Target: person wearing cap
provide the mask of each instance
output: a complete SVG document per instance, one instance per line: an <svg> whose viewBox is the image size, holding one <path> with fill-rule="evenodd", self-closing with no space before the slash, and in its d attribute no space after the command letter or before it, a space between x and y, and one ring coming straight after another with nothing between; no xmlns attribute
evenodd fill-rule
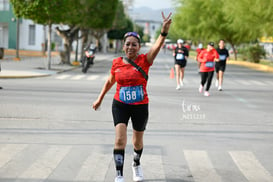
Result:
<svg viewBox="0 0 273 182"><path fill-rule="evenodd" d="M214 44L213 42L209 42L207 46L207 49L203 50L198 57L198 61L201 63L200 65L201 83L199 88L199 92L202 93L205 85L206 83L206 87L204 92L204 96L210 96L209 91L211 84L214 72L215 66L215 62L219 61L219 56L217 52L214 48Z"/></svg>
<svg viewBox="0 0 273 182"><path fill-rule="evenodd" d="M203 50L204 50L203 45L204 44L200 43L198 45L198 49L197 47L196 52L197 56L196 54L196 60L198 63L198 74L200 71L200 62L198 62L198 57Z"/></svg>
<svg viewBox="0 0 273 182"><path fill-rule="evenodd" d="M219 62L216 62L215 67L216 75L216 79L215 86L219 88L217 89L220 91L222 91L223 78L226 66L226 61L227 61L229 57L229 53L227 49L225 48L225 44L224 40L220 40L219 43L219 47L216 49L219 55Z"/></svg>
<svg viewBox="0 0 273 182"><path fill-rule="evenodd" d="M141 47L139 35L135 32L129 32L125 34L124 39L123 51L125 52L125 56L116 58L113 60L110 74L103 87L97 99L93 104L93 109L97 110L101 104L105 95L116 82L117 84L112 106L112 112L115 129L115 141L113 153L116 170L116 175L115 182L124 182L123 171L124 158L125 154L125 149L127 141L127 127L129 119L131 118L133 130L132 140L134 153L133 158L132 171L133 169L133 181L143 181L144 179L140 161L143 149L143 137L145 128L148 121L148 105L149 101L146 88L147 84L147 76L145 76L148 72L163 44L167 35L172 21L171 18L171 12L166 18L162 11L163 22L161 30L161 33L154 44L146 54L139 54L140 49ZM138 69L132 64L136 64L139 68Z"/></svg>
<svg viewBox="0 0 273 182"><path fill-rule="evenodd" d="M176 79L177 85L176 89L178 90L182 88L180 87L183 86L184 73L187 62L187 59L189 55L189 52L187 48L183 46L184 41L182 39L178 39L177 42L177 46L173 52L174 60L175 58L175 63Z"/></svg>

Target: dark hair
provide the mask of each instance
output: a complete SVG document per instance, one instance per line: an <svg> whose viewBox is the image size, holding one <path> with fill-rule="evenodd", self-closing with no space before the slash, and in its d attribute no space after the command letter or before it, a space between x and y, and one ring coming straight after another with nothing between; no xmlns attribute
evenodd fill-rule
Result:
<svg viewBox="0 0 273 182"><path fill-rule="evenodd" d="M125 41L127 37L132 36L138 39L139 45L140 43L140 37L138 33L134 32L127 32L124 36L123 40Z"/></svg>
<svg viewBox="0 0 273 182"><path fill-rule="evenodd" d="M208 45L213 46L214 46L214 42L209 42Z"/></svg>

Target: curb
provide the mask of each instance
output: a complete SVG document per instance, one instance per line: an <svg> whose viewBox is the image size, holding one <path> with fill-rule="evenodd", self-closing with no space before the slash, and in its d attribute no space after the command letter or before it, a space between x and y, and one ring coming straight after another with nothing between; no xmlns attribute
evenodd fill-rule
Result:
<svg viewBox="0 0 273 182"><path fill-rule="evenodd" d="M0 78L4 79L8 79L10 78L12 79L19 78L17 79L22 78L27 78L44 77L49 76L57 73L55 72L57 71L53 72L55 71L51 71L49 72L50 71L45 72L41 71L31 70L23 71L25 70L5 70L0 73Z"/></svg>
<svg viewBox="0 0 273 182"><path fill-rule="evenodd" d="M271 73L273 73L273 67L271 67L269 66L256 63L254 63L246 61L242 61L228 60L227 63L228 64L242 66L255 70L260 71ZM195 60L195 57L193 56L188 56L192 59Z"/></svg>
<svg viewBox="0 0 273 182"><path fill-rule="evenodd" d="M15 79L30 78L45 77L52 75L50 74L45 74L43 75L5 75L1 76L0 74L0 78L2 79Z"/></svg>
<svg viewBox="0 0 273 182"><path fill-rule="evenodd" d="M61 73L70 71L78 68L82 66L78 63L80 65L74 65L72 61L72 64L73 66L69 68L58 68L49 70L35 69L36 68L33 69L31 68L27 70L20 70L6 69L2 69L2 72L0 72L0 79L5 79L28 78L43 77L50 76L54 74L59 74ZM41 51L28 51L20 50L20 55L34 57L44 57ZM99 57L102 55L103 55L102 60L107 59L109 58L107 57L111 57L114 55L111 53L109 54L97 54L98 58ZM7 49L5 49L6 56L7 55L15 55L15 50ZM9 60L12 58L5 58L2 60ZM58 52L55 53L58 54Z"/></svg>
<svg viewBox="0 0 273 182"><path fill-rule="evenodd" d="M61 70L56 71L52 70L43 71L39 70L32 70L28 71L20 70L21 71L15 70L6 70L2 72L0 72L0 78L3 79L15 79L28 78L32 78L45 77L50 76L55 74L59 74L65 72L73 70L78 68L80 66L76 66L69 69ZM9 72L13 72L13 71L17 73L15 74L9 74Z"/></svg>
<svg viewBox="0 0 273 182"><path fill-rule="evenodd" d="M236 65L242 66L250 68L254 70L266 72L273 73L273 67L268 66L255 63L244 61L238 61L231 60L227 61L227 64Z"/></svg>

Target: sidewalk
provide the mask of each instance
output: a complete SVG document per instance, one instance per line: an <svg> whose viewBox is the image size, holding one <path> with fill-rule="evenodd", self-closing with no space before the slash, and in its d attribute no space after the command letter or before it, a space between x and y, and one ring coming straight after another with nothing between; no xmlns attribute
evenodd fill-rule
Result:
<svg viewBox="0 0 273 182"><path fill-rule="evenodd" d="M50 70L46 70L48 63L47 57L36 56L34 57L27 56L21 57L21 61L15 61L13 60L14 56L5 56L4 60L0 60L1 66L0 79L15 78L26 78L41 77L48 76L75 69L79 67L80 66L75 66L71 65L61 64L60 57L58 56L52 56L51 59L51 68ZM96 54L96 61L98 61L109 58L114 56L111 54L105 54L100 53ZM75 55L71 54L71 59L74 59Z"/></svg>

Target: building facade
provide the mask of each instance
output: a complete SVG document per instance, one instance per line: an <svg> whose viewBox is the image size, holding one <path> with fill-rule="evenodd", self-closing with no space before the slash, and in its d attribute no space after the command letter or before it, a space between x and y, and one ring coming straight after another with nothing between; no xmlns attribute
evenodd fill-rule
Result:
<svg viewBox="0 0 273 182"><path fill-rule="evenodd" d="M144 28L144 34L149 35L150 37L150 42L154 43L156 38L156 31L161 28L162 24L162 22L153 20L147 20L135 19L134 22L135 23L140 26Z"/></svg>
<svg viewBox="0 0 273 182"><path fill-rule="evenodd" d="M0 47L7 48L15 48L16 46L16 22L13 20L17 20L16 19L12 12L12 8L8 0L0 0Z"/></svg>
<svg viewBox="0 0 273 182"><path fill-rule="evenodd" d="M42 51L44 42L47 40L47 27L39 24L35 24L33 21L24 19L19 19L19 23L17 23L17 19L13 12L12 6L9 0L0 0L0 47L7 49L16 49L18 39L19 44L19 49L26 50L33 50ZM57 35L55 31L52 31L52 40L55 44L57 50L62 44L62 39ZM52 26L53 30L56 26ZM19 27L16 26L19 25ZM17 34L18 38L17 40ZM18 30L18 34L17 33Z"/></svg>

